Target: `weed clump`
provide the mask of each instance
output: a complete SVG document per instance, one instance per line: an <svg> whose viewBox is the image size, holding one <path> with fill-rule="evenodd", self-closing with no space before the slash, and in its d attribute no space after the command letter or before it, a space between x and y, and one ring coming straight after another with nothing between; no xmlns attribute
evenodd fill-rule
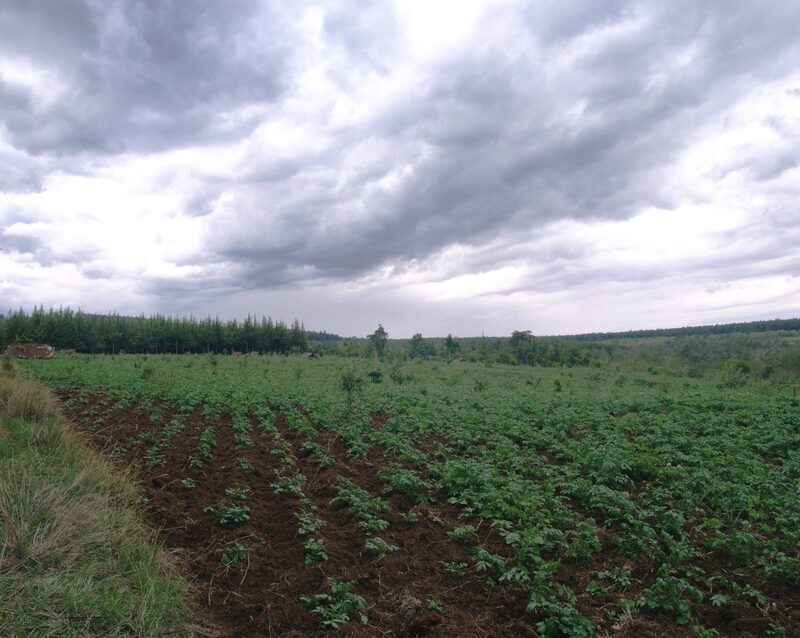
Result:
<svg viewBox="0 0 800 638"><path fill-rule="evenodd" d="M53 397L44 386L23 377L0 373L0 420L3 426L0 448L0 634L7 636L40 636L119 635L119 627L125 627L128 635L152 636L191 633L182 622L186 608L184 587L151 539L135 506L138 493L119 470L88 448L74 435L59 415Z"/></svg>
<svg viewBox="0 0 800 638"><path fill-rule="evenodd" d="M3 374L0 378L0 415L5 419L17 419L40 420L50 417L54 417L57 413L55 402L49 391L39 383L22 377Z"/></svg>

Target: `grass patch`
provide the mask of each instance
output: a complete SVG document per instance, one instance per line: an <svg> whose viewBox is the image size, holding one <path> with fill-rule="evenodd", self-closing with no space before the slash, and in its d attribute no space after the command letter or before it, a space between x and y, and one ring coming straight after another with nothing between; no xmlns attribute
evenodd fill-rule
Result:
<svg viewBox="0 0 800 638"><path fill-rule="evenodd" d="M38 420L48 417L55 417L57 413L55 402L48 390L44 386L37 382L17 375L15 369L3 366L0 376L0 416L4 421L14 419L27 419Z"/></svg>
<svg viewBox="0 0 800 638"><path fill-rule="evenodd" d="M187 609L184 587L141 520L135 505L138 494L136 488L117 468L88 448L60 417L54 399L43 385L15 374L15 369L0 371L0 636L131 636L144 637L190 635L192 631L184 622Z"/></svg>

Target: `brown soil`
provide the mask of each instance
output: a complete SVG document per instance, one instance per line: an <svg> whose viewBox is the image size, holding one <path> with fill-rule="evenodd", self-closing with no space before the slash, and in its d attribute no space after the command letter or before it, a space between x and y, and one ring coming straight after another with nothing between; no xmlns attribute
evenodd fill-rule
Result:
<svg viewBox="0 0 800 638"><path fill-rule="evenodd" d="M404 521L401 515L415 506L403 496L387 495L392 510L380 515L391 524L379 536L399 549L379 557L366 551L363 535L346 510L329 504L336 493L336 475L343 475L375 496L383 495L386 487L377 477L377 452L361 463L347 459L342 441L335 441L329 454L337 460L332 468L320 469L315 459L300 453L301 438L287 428L280 414L275 423L292 445L298 469L309 478L303 489L327 524L320 532L328 561L304 565L303 537L298 536L296 513L300 508L298 498L273 495L270 485L278 465L270 437L255 426L250 435L256 447L236 449L230 419L225 416L209 424L198 407L185 421L186 428L171 440L171 446L158 450L165 458L165 464L147 468L145 451L175 412L165 409L159 423L135 409L103 405L99 396L91 396L87 402L64 406L64 413L102 449L135 465L147 499L147 514L168 548L177 550L195 586L198 608L204 611L205 623L225 636L331 636L331 632L320 628L320 618L300 603L300 596L327 592L326 577L357 581L356 592L366 600L369 623L365 627L356 620L342 625L336 636L535 636L535 618L525 614L526 594L511 587L489 586L473 572L456 577L449 575L443 563L470 562L467 548L451 541L446 532L459 520L457 510L450 505L418 508L420 515L415 523ZM225 530L205 508L226 500L226 487L249 486L250 521L239 527ZM199 467L190 467L189 455L197 457L200 433L209 425L214 425L216 440L212 458ZM221 564L222 552L235 541L249 548L247 562ZM237 466L242 457L253 467L246 472ZM77 398L77 393L61 393L60 399ZM194 480L195 488L184 487L184 479ZM441 606L441 612L427 608L430 603Z"/></svg>
<svg viewBox="0 0 800 638"><path fill-rule="evenodd" d="M467 522L477 528L475 541L499 556L510 557L512 553L489 522L467 517L436 491L436 501L419 506L404 496L391 493L377 473L388 461L379 447L372 445L364 459L349 459L346 444L332 431L323 429L316 440L336 464L322 469L317 458L303 453L304 437L290 429L280 412L273 423L289 444L297 470L308 478L302 490L326 524L319 533L328 560L305 565L304 537L298 535L299 498L273 495L271 485L280 466L271 435L252 423L252 447L237 446L230 416L208 421L200 408L181 420L186 427L158 451L164 464L148 465L146 452L177 413L164 405L155 406L162 413L155 421L139 406L119 408L109 398L85 392L60 393L65 413L96 445L137 470L147 501L146 512L167 547L176 551L194 587L200 624L225 636L332 636L332 631L320 629L320 616L309 611L299 597L327 592L327 577L357 582L355 591L366 600L367 626L355 620L343 624L335 636L535 636L538 617L525 612L528 592L511 586L490 585L471 567L455 578L445 564L472 563L468 545L453 541L446 532ZM770 622L778 622L800 636L800 613L793 607L798 595L774 583L757 581L757 575L740 574L742 580L758 586L769 598L762 610L754 604L716 608L709 604L694 605L695 618L685 626L676 625L673 617L640 610L610 621L607 612L618 608L619 592L590 595L585 589L599 571L623 567L631 571L635 581L622 595L634 599L655 580L656 565L621 557L613 544L616 528L598 530L603 550L589 560L563 561L553 579L570 586L578 598L578 608L598 626L598 636L689 638L693 622L718 629L720 635L745 638L765 635ZM362 531L344 508L331 505L339 474L375 496L388 499L391 511L380 514L390 525L378 535L399 549L379 557L366 551ZM248 487L249 522L232 529L221 527L216 513L203 511L222 502L233 503L224 490L237 486ZM211 425L216 432L212 458L192 467L191 457L199 458L200 434ZM248 548L246 561L223 565L222 554L235 542ZM373 414L373 428L384 427L386 415ZM542 450L541 457L556 465L563 461ZM403 513L417 512L416 522L404 520ZM418 448L433 447L433 442L420 440ZM238 466L243 458L252 469Z"/></svg>

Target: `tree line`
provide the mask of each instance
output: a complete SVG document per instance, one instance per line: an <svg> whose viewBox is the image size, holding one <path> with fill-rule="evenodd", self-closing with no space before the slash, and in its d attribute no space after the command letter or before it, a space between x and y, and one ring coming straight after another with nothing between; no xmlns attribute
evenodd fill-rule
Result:
<svg viewBox="0 0 800 638"><path fill-rule="evenodd" d="M291 325L267 317L222 321L218 318L171 317L158 314L134 317L115 314L89 314L64 308L46 310L41 306L28 313L21 309L0 317L0 348L13 343L46 343L60 349L72 349L84 353L232 353L236 352L287 353L305 352L311 349L323 355L448 360L539 366L573 366L621 364L631 368L654 368L701 377L714 370L731 369L737 374L760 378L800 376L800 347L791 330L800 320L794 319L700 328L701 334L672 336L665 340L621 340L607 341L535 336L528 330L514 331L510 337L423 338L419 332L409 339L391 340L382 325L370 335L345 339L330 333L307 331L297 318Z"/></svg>
<svg viewBox="0 0 800 638"><path fill-rule="evenodd" d="M502 364L553 366L569 366L588 365L592 361L608 354L610 347L604 344L588 343L577 343L571 340L548 337L534 337L530 331L514 331L511 337L477 337L455 338L451 333L444 337L425 337L420 333L416 333L409 339L395 339L390 341L384 327L380 324L377 329L365 338L353 337L343 339L340 343L323 345L319 349L320 353L339 356L360 357L382 357L430 360L460 360L474 362L494 362Z"/></svg>
<svg viewBox="0 0 800 638"><path fill-rule="evenodd" d="M561 338L584 341L628 339L664 337L702 336L724 334L742 334L777 331L800 331L800 318L791 318L732 323L657 329L647 329L618 332L600 332L575 335L566 335Z"/></svg>
<svg viewBox="0 0 800 638"><path fill-rule="evenodd" d="M249 314L244 321L231 320L222 322L219 318L196 319L192 317L176 318L159 314L134 317L115 314L88 314L68 308L50 309L45 311L44 307L36 307L30 314L23 310L13 311L0 318L0 346L24 342L45 343L61 349L72 349L84 353L217 353L248 352L277 353L304 352L308 349L308 336L302 323L297 319L290 325L264 316L259 320ZM311 333L325 339L324 333Z"/></svg>

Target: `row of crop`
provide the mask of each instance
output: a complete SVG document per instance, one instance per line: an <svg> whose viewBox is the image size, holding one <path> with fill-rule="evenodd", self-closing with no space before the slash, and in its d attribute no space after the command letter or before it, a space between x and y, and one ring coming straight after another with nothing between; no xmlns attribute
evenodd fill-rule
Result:
<svg viewBox="0 0 800 638"><path fill-rule="evenodd" d="M683 602L698 599L692 589L717 594L715 577L737 582L732 574L696 572L714 551L734 558L742 569L756 569L790 583L797 570L798 519L798 440L796 411L768 397L726 393L695 385L676 395L643 384L593 397L547 391L525 380L505 386L489 377L465 390L473 371L455 374L443 369L409 367L418 378L346 385L348 371L326 365L276 362L226 362L226 374L210 375L201 359L183 362L168 360L175 382L169 387L159 381L161 373L138 379L144 395L154 400L181 396L184 402L189 385L214 414L254 413L267 404L280 404L287 415L301 405L307 421L332 430L345 441L352 458L364 457L371 446L379 446L392 459L416 468L433 460L440 465L477 463L496 473L491 494L483 495L493 506L498 526L509 520L517 533L535 535L541 529L555 529L562 537L542 554L545 561L569 556L568 546L592 543L588 531L583 539L574 536L580 524L613 530L612 546L623 554L656 560L660 570L649 596L679 610L676 617L685 618L680 606L671 604L668 594L675 591ZM503 494L560 505L571 514L531 524ZM321 459L330 454L308 431L308 451ZM371 430L370 413L383 411L389 419L380 429ZM463 499L442 476L436 485ZM136 368L115 380L136 379ZM459 503L466 511L474 505ZM308 427L298 418L298 428Z"/></svg>

